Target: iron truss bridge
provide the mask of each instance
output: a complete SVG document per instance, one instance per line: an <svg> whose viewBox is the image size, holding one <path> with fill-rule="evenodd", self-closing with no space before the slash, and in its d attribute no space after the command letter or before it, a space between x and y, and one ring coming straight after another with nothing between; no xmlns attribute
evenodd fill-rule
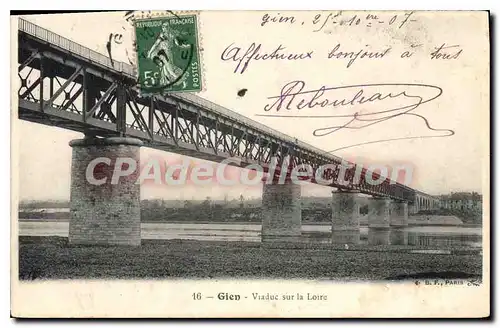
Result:
<svg viewBox="0 0 500 328"><path fill-rule="evenodd" d="M92 50L25 20L19 18L18 37L18 72L20 87L18 91L20 119L67 129L101 137L124 136L141 139L149 147L217 162L227 158L238 158L242 167L253 163L268 167L272 157L277 158L279 167L286 156L291 168L301 164L310 164L314 170L325 164L341 165L342 159L290 136L286 135L221 106L189 93L143 97L139 95L134 67L122 62L113 62L107 57ZM355 166L346 170L345 179L349 185L338 185L339 167L325 170L323 176L325 180L333 179L332 187L358 191L364 194L414 202L416 190L399 183L392 183L387 179L379 185L368 184L365 179L367 171L362 171L359 181L354 182Z"/></svg>

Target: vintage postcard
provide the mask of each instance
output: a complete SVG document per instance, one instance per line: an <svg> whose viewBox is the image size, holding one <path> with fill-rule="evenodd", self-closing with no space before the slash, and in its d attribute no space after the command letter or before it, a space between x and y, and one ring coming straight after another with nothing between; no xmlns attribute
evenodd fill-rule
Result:
<svg viewBox="0 0 500 328"><path fill-rule="evenodd" d="M12 150L11 314L16 317L259 318L489 317L490 313L490 169L489 165L490 75L489 13L484 11L329 11L135 11L11 16Z"/></svg>

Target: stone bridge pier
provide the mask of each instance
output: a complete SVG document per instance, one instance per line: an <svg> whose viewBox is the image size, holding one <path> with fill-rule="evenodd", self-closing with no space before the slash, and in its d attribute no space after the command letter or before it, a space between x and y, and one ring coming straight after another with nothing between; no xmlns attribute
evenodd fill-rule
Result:
<svg viewBox="0 0 500 328"><path fill-rule="evenodd" d="M359 244L360 240L360 220L359 205L357 201L357 192L344 191L338 190L340 191L332 191L332 243L343 244Z"/></svg>
<svg viewBox="0 0 500 328"><path fill-rule="evenodd" d="M408 241L408 233L407 229L408 223L408 202L404 201L392 200L388 198L374 197L371 201L371 208L369 212L368 219L369 230L368 231L368 243L371 245L407 245Z"/></svg>
<svg viewBox="0 0 500 328"><path fill-rule="evenodd" d="M139 173L141 141L137 139L116 137L101 139L90 137L71 141L72 153L69 240L69 244L108 245L141 245L140 216L140 184L136 183Z"/></svg>
<svg viewBox="0 0 500 328"><path fill-rule="evenodd" d="M287 179L284 184L280 184L275 181L264 181L263 187L262 202L263 222L262 220L261 236L262 242L285 241L300 241L301 231L301 188L300 184L295 184Z"/></svg>

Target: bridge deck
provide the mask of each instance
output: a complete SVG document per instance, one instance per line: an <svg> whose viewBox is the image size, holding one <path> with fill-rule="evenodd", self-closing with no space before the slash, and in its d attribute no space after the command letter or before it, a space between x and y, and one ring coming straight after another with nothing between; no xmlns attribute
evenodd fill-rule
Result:
<svg viewBox="0 0 500 328"><path fill-rule="evenodd" d="M141 97L138 92L134 67L126 63L111 60L106 56L23 19L19 19L19 74L21 81L19 92L19 114L21 119L102 136L125 135L142 139L151 147L215 161L231 157L241 158L241 166L252 163L269 164L271 156L276 156L281 160L288 155L291 159L291 165L309 164L316 168L321 165L342 163L341 158L271 128L233 111L190 93L177 93L164 96ZM394 181L387 181L377 186L367 184L363 177L369 172L363 169L360 183L346 186L367 194L389 197L414 202L415 190ZM347 171L347 178L353 179L356 166ZM338 171L332 170L324 178L336 178ZM33 70L37 73L35 79L29 77ZM333 182L332 187L344 187Z"/></svg>

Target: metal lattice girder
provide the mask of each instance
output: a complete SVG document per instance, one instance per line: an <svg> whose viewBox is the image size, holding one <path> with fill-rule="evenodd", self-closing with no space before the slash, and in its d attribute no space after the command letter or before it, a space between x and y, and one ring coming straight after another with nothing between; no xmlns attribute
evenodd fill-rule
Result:
<svg viewBox="0 0 500 328"><path fill-rule="evenodd" d="M288 171L297 166L308 164L316 171L321 165L332 164L337 165L335 169L329 168L323 172L323 179L334 179L332 186L357 190L364 193L404 200L414 201L415 190L397 183L392 185L387 181L379 185L370 185L366 180L367 171L363 169L359 181L355 182L356 167L348 169L346 173L347 186L337 184L341 159L313 148L291 138L281 137L279 133L241 116L213 105L204 100L192 100L188 95L149 96L143 97L138 94L135 76L119 63L116 67L109 67L94 60L77 55L60 45L47 47L47 41L20 31L18 75L21 81L19 92L19 111L21 119L47 124L56 124L61 127L98 136L128 136L141 139L150 147L167 150L217 161L230 157L239 157L243 165L257 163L267 167L275 157L280 168L286 158L290 161ZM50 85L44 85L44 79L49 79ZM54 89L54 79L60 85Z"/></svg>
<svg viewBox="0 0 500 328"><path fill-rule="evenodd" d="M89 117L90 117L95 113L97 109L101 107L101 106L116 88L117 87L117 83L113 83L105 92L101 97L94 105L89 111L85 110L83 111L84 119L85 120Z"/></svg>

